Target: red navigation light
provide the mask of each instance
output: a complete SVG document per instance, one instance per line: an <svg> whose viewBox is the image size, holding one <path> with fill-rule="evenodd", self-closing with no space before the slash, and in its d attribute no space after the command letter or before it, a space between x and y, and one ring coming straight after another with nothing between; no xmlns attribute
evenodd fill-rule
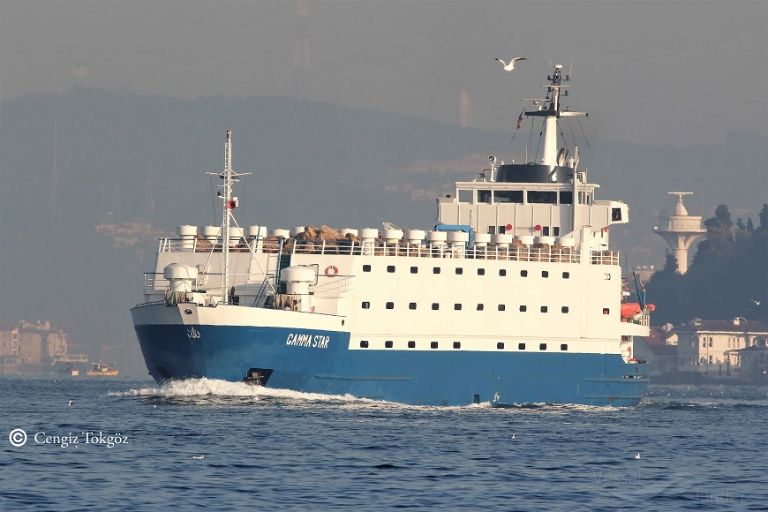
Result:
<svg viewBox="0 0 768 512"><path fill-rule="evenodd" d="M233 200L229 200L227 205L229 210L235 209L237 205L235 201Z"/></svg>

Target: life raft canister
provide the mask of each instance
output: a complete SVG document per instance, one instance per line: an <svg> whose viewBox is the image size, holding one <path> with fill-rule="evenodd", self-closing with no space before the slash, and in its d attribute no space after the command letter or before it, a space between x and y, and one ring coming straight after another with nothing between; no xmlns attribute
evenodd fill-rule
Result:
<svg viewBox="0 0 768 512"><path fill-rule="evenodd" d="M324 272L326 276L331 277L332 277L338 274L339 270L337 269L339 268L334 265L328 265L330 266L326 267Z"/></svg>

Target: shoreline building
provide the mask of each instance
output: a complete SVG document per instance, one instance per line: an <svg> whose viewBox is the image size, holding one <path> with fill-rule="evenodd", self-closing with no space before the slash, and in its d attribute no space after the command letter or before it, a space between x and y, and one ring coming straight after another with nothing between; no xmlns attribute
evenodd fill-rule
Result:
<svg viewBox="0 0 768 512"><path fill-rule="evenodd" d="M67 333L61 329L52 328L50 321L38 322L22 321L14 325L6 326L0 326L0 373L21 374L32 374L42 372L44 368L75 362L87 362L87 356L76 356L68 354L69 343Z"/></svg>
<svg viewBox="0 0 768 512"><path fill-rule="evenodd" d="M680 274L686 274L688 266L688 250L695 241L707 232L702 223L702 216L690 216L683 202L683 197L694 193L690 192L669 192L669 194L677 197L674 213L670 215L668 211L662 211L659 216L658 224L652 228L654 232L665 239L677 261L677 269Z"/></svg>
<svg viewBox="0 0 768 512"><path fill-rule="evenodd" d="M742 368L742 351L747 348L764 346L768 337L768 325L758 321L748 321L740 316L731 320L710 320L694 319L682 326L674 328L678 338L678 372L714 377L738 376Z"/></svg>

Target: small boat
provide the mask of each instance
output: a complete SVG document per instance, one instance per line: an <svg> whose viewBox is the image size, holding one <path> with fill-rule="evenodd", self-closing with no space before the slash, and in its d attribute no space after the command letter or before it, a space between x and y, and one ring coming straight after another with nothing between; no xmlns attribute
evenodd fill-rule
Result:
<svg viewBox="0 0 768 512"><path fill-rule="evenodd" d="M119 370L116 368L108 366L106 363L100 362L94 364L92 369L85 374L90 377L115 377L119 376Z"/></svg>

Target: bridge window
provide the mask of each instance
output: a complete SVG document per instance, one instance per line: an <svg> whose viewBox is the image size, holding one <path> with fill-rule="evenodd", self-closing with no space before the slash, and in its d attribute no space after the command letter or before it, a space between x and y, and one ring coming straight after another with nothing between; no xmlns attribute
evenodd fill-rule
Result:
<svg viewBox="0 0 768 512"><path fill-rule="evenodd" d="M557 191L528 191L528 203L545 204L557 204Z"/></svg>
<svg viewBox="0 0 768 512"><path fill-rule="evenodd" d="M542 229L542 235L545 236L549 236L549 232L550 230L549 226L544 226Z"/></svg>
<svg viewBox="0 0 768 512"><path fill-rule="evenodd" d="M386 340L385 343L385 348L393 348L393 341L391 340Z"/></svg>
<svg viewBox="0 0 768 512"><path fill-rule="evenodd" d="M478 202L481 203L491 203L492 194L490 190L479 190L478 193Z"/></svg>
<svg viewBox="0 0 768 512"><path fill-rule="evenodd" d="M573 202L573 192L571 191L560 191L559 196L560 200L560 204L572 204Z"/></svg>
<svg viewBox="0 0 768 512"><path fill-rule="evenodd" d="M554 228L553 226L553 236L559 236L560 234L560 227L555 226Z"/></svg>
<svg viewBox="0 0 768 512"><path fill-rule="evenodd" d="M472 194L472 190L458 190L458 201L460 202L467 203L471 203L473 199Z"/></svg>
<svg viewBox="0 0 768 512"><path fill-rule="evenodd" d="M611 215L612 221L621 221L622 217L621 208L612 208L612 213Z"/></svg>
<svg viewBox="0 0 768 512"><path fill-rule="evenodd" d="M523 191L496 191L494 195L496 202L501 203L516 203L523 204Z"/></svg>

